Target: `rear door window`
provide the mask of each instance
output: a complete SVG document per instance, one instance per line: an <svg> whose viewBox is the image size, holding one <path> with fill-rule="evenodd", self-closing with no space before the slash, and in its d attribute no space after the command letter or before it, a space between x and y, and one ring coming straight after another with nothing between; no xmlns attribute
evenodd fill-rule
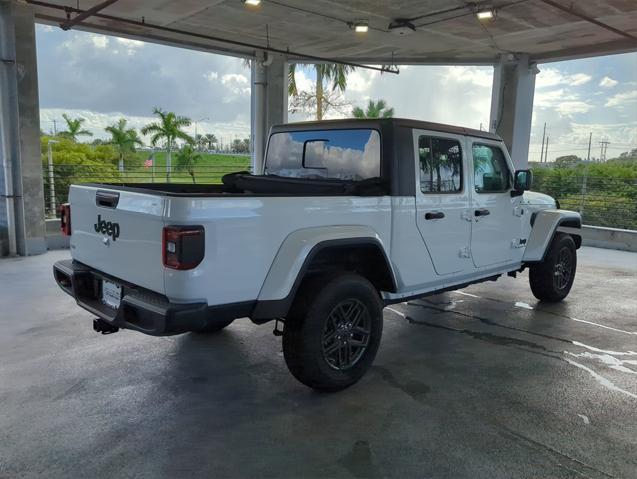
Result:
<svg viewBox="0 0 637 479"><path fill-rule="evenodd" d="M361 180L377 177L381 175L380 154L380 135L377 130L367 129L353 129L351 130L318 130L274 133L270 138L265 163L265 174L296 178L320 179Z"/></svg>
<svg viewBox="0 0 637 479"><path fill-rule="evenodd" d="M456 193L462 191L462 153L460 144L457 140L444 138L440 138L421 135L418 140L419 165L420 177L420 188L423 193Z"/></svg>

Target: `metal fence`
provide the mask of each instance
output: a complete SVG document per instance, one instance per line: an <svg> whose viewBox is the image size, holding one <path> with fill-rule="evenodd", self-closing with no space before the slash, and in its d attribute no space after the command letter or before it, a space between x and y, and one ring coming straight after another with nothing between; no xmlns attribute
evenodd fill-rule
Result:
<svg viewBox="0 0 637 479"><path fill-rule="evenodd" d="M562 208L581 212L585 224L637 230L637 179L600 177L539 175L535 178L534 191L545 193L557 199ZM120 172L112 165L89 166L81 165L55 165L52 171L45 166L44 171L44 181L45 205L48 217L56 216L56 206L67 201L69 186L74 183L102 182L119 184L128 183L164 183L167 179L166 167L137 168L128 171ZM249 157L244 164L218 164L197 166L192 171L192 175L186 170L172 169L170 173L170 182L179 183L218 184L224 174L249 169Z"/></svg>
<svg viewBox="0 0 637 479"><path fill-rule="evenodd" d="M559 201L561 208L580 212L584 224L595 226L601 226L637 230L637 178L627 178L578 176L538 175L534 181L533 190L550 195Z"/></svg>
<svg viewBox="0 0 637 479"><path fill-rule="evenodd" d="M58 214L57 207L61 204L68 201L68 193L71 184L98 182L103 183L124 184L137 183L166 183L168 174L165 166L135 168L120 172L117 167L110 164L100 165L65 165L57 164L51 169L45 165L43 171L45 210L48 217L54 217ZM203 165L197 166L190 171L172 166L169 176L172 183L220 184L222 177L226 174L239 171L248 171L250 167L250 158L246 157L245 163Z"/></svg>

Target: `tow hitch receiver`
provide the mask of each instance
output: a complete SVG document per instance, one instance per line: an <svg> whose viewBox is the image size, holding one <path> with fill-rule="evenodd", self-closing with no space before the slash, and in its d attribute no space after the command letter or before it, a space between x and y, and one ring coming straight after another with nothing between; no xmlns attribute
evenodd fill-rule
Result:
<svg viewBox="0 0 637 479"><path fill-rule="evenodd" d="M114 326L96 317L93 321L93 330L102 334L111 334L119 331L119 328Z"/></svg>

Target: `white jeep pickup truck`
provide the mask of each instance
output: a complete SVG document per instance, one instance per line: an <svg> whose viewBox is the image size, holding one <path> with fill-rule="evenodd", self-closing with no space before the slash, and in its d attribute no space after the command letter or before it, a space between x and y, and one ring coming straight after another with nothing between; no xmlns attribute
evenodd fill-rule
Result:
<svg viewBox="0 0 637 479"><path fill-rule="evenodd" d="M381 339L384 306L518 273L528 267L532 292L541 301L560 301L570 292L576 269L576 250L581 244L579 213L561 210L551 197L528 191L532 180L530 170L515 170L503 141L491 133L452 126L400 119L342 120L281 125L271 128L263 174L236 173L224 176L222 185L144 184L94 184L72 185L61 225L70 236L71 259L54 264L54 277L63 290L77 299L77 304L95 315L94 328L104 334L126 328L153 335L219 331L238 318L248 317L257 324L281 320L284 358L292 374L305 385L322 390L340 390L358 381L373 362Z"/></svg>

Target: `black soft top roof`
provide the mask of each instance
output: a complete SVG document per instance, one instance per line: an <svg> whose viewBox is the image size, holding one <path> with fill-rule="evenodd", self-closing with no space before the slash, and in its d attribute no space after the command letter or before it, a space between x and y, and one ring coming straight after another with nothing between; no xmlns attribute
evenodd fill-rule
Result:
<svg viewBox="0 0 637 479"><path fill-rule="evenodd" d="M499 141L503 140L497 135L489 132L458 126L409 119L397 118L390 118L386 119L346 119L315 121L289 123L287 124L273 125L271 133L291 131L322 129L342 129L365 128L373 128L384 129L390 127L404 127L435 131L439 132L470 136Z"/></svg>

